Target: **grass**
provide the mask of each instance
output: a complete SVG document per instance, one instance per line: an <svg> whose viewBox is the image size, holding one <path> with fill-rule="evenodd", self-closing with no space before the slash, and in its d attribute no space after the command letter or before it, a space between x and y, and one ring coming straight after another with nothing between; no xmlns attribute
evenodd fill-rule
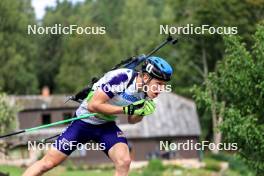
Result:
<svg viewBox="0 0 264 176"><path fill-rule="evenodd" d="M206 170L218 172L221 170L221 166L220 163L221 161L216 160L209 158L205 158L203 162L205 162L206 166L205 167Z"/></svg>
<svg viewBox="0 0 264 176"><path fill-rule="evenodd" d="M237 157L233 155L229 154L222 154L224 153L216 155L211 154L207 154L206 157L205 161L209 159L216 161L216 162L221 161L228 162L229 164L229 169L226 176L231 175L233 176L234 175L236 176L235 173L238 173L239 176L254 176L255 174Z"/></svg>
<svg viewBox="0 0 264 176"><path fill-rule="evenodd" d="M24 169L14 166L0 165L0 171L3 173L10 173L10 176L21 176L24 170Z"/></svg>
<svg viewBox="0 0 264 176"><path fill-rule="evenodd" d="M98 170L84 170L86 171L81 170L67 171L64 166L59 166L54 169L46 174L44 175L47 176L112 176L114 172L113 170L108 171ZM24 170L24 169L19 167L13 166L4 165L0 165L0 172L5 173L9 173L10 175L11 176L21 176Z"/></svg>
<svg viewBox="0 0 264 176"><path fill-rule="evenodd" d="M111 171L94 170L93 170L91 171L68 171L62 174L64 176L112 176L114 172L113 170ZM51 175L54 176L54 174Z"/></svg>
<svg viewBox="0 0 264 176"><path fill-rule="evenodd" d="M165 169L164 171L160 172L157 171L151 172L151 170L147 170L146 168L143 170L133 171L128 175L133 176L175 176L173 175L182 176L211 176L216 175L217 172L212 171L204 168L205 169L191 169L175 168L169 167L169 169ZM78 170L68 171L65 167L61 166L60 166L45 174L45 176L112 176L114 172L114 170L105 170L107 171L101 170ZM0 171L5 173L9 172L10 176L21 176L23 172L24 169L23 169L16 167L11 166L7 166L3 165L5 166L0 166ZM241 175L237 172L233 171L227 171L224 176L239 176Z"/></svg>
<svg viewBox="0 0 264 176"><path fill-rule="evenodd" d="M217 156L213 155L207 155L203 161L206 163L206 167L198 169L186 169L179 166L171 165L167 166L163 166L159 160L154 160L149 162L148 166L143 169L131 171L129 175L132 176L214 176L219 175L219 171L221 170L220 163L224 161L229 162L230 168L220 176L254 176L254 174L247 169L240 161L236 159L232 156L221 155ZM45 174L45 176L112 176L115 170L111 168L91 169L93 168L85 169L80 169L85 167L79 167L71 168L63 166L60 166ZM8 173L12 176L21 176L24 170L23 168L16 167L14 166L0 165L0 172Z"/></svg>

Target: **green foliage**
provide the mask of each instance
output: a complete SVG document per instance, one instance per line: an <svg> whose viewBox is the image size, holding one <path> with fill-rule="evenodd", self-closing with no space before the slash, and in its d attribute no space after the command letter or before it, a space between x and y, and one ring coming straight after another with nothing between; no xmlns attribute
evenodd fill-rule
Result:
<svg viewBox="0 0 264 176"><path fill-rule="evenodd" d="M217 27L218 26L230 26L237 27L239 35L243 37L243 41L246 43L246 47L249 47L253 41L251 34L256 30L256 23L263 19L263 13L262 13L264 5L263 1L245 0L233 0L229 1L221 0L213 0L209 1L205 0L199 1L191 0L189 1L183 1L178 3L174 3L172 7L177 10L177 19L176 23L184 25L189 23L198 26L206 24ZM187 96L191 96L190 89L196 84L201 87L208 75L208 72L213 72L216 68L217 62L223 60L224 50L223 36L217 34L213 35L205 34L207 35L181 35L175 60L174 68L176 72L175 76L172 81L175 92ZM210 110L208 112L208 106L199 106L198 111L202 128L202 139L211 140L212 136L212 120Z"/></svg>
<svg viewBox="0 0 264 176"><path fill-rule="evenodd" d="M221 166L220 163L214 160L210 159L205 159L205 163L206 163L205 169L212 171L219 172L221 170Z"/></svg>
<svg viewBox="0 0 264 176"><path fill-rule="evenodd" d="M0 50L0 89L8 93L19 94L36 93L38 89L38 81L35 73L36 73L35 63L36 61L36 42L35 38L27 35L27 25L35 23L33 10L30 4L29 0L22 1L8 0L2 0L0 3L0 41L1 45Z"/></svg>
<svg viewBox="0 0 264 176"><path fill-rule="evenodd" d="M8 172L10 176L12 175L13 176L18 176L22 175L24 170L21 168L14 166L4 165L0 165L0 169L1 173L3 173L8 174Z"/></svg>
<svg viewBox="0 0 264 176"><path fill-rule="evenodd" d="M2 93L0 93L0 134L3 134L8 132L16 127L16 115L18 111L18 107L14 105L10 105L10 103L6 95Z"/></svg>
<svg viewBox="0 0 264 176"><path fill-rule="evenodd" d="M119 41L120 52L121 52L123 56L131 56L141 54L145 52L147 48L152 46L154 43L154 46L161 37L157 37L159 26L157 19L154 15L154 7L150 4L147 3L147 0L136 0L134 1L125 1L124 9L126 9L121 15L119 20L119 24L118 28L121 33ZM141 46L148 46L146 48Z"/></svg>
<svg viewBox="0 0 264 176"><path fill-rule="evenodd" d="M57 85L56 90L60 92L75 92L83 88L83 86L88 84L92 77L98 76L108 69L109 69L111 58L106 55L112 51L114 55L114 48L111 48L115 44L111 40L107 40L107 37L104 36L99 40L97 36L88 37L84 36L78 37L80 36L70 36L67 40L64 45L65 45L61 58L63 59L63 63L59 67L58 73L55 78ZM100 56L98 51L100 47Z"/></svg>
<svg viewBox="0 0 264 176"><path fill-rule="evenodd" d="M187 1L171 4L172 8L177 10L177 20L174 20L177 25L193 24L196 26L200 26L206 24L212 26L232 26L238 28L238 33L243 37L245 42L249 45L253 39L249 34L255 32L255 25L259 20L263 19L263 15L262 11L264 6L263 1L249 1L233 0L229 1L221 0L213 0L209 1L205 0L198 1L194 0ZM212 35L207 34L203 35L180 35L180 43L178 52L177 63L175 66L175 70L177 70L177 76L174 78L176 91L185 95L190 96L189 88L196 84L201 85L207 75L207 72L214 71L217 62L223 58L224 50L224 44L221 35Z"/></svg>
<svg viewBox="0 0 264 176"><path fill-rule="evenodd" d="M87 0L83 2L74 4L69 1L57 1L56 7L47 8L47 12L38 25L43 26L52 26L57 23L65 26L76 24L80 26L106 26L107 33L103 36L75 35L27 35L26 25L37 23L29 0L20 1L10 0L2 0L0 4L0 17L1 21L0 34L0 41L2 45L0 49L0 76L0 87L8 93L29 94L37 93L38 88L48 85L54 93L72 93L86 85L93 76L100 75L106 71L119 61L124 58L148 52L165 36L159 35L159 24L167 24L174 26L184 26L188 23L197 26L208 24L212 26L237 26L239 31L247 43L251 43L252 39L249 33L255 30L255 23L263 18L263 2L250 0L244 1L235 0L229 1L220 0L206 1L176 1L170 0L163 2L156 0L152 1L146 0L122 1L114 0L109 3L105 0L95 1ZM194 83L201 85L204 79L206 69L213 72L217 61L222 59L224 49L221 35L183 35L179 36L180 42L176 48L166 47L157 54L164 57L173 65L175 73L171 82L173 91L186 96L191 96L190 89ZM204 65L202 57L206 59L207 65ZM205 117L204 124L208 124Z"/></svg>
<svg viewBox="0 0 264 176"><path fill-rule="evenodd" d="M49 34L47 35L40 35L39 38L39 46L41 46L39 49L38 57L38 61L36 64L38 68L37 74L40 86L41 87L45 86L49 86L52 91L56 88L55 81L55 77L58 73L58 71L60 67L62 58L63 40L64 36L62 35L55 35ZM42 21L41 26L52 26L56 24L60 24L65 25L70 24L69 20L71 19L70 16L75 13L72 4L67 1L59 2L58 0L57 3L56 9L50 8L48 8L45 17Z"/></svg>
<svg viewBox="0 0 264 176"><path fill-rule="evenodd" d="M223 102L225 105L225 109L223 122L221 126L221 129L225 136L226 140L233 143L237 143L240 156L245 162L259 174L264 172L264 162L263 158L264 154L264 138L263 134L264 128L264 120L263 116L264 112L263 108L264 102L264 76L263 72L264 64L263 58L264 28L261 24L258 28L254 38L255 43L251 52L247 51L245 47L245 44L241 43L241 38L232 36L225 37L226 53L223 61L218 64L216 72L210 74L207 81L210 85L210 89L217 95L217 106L218 112ZM212 99L210 99L208 85L203 89L197 89L196 99L200 105L204 105L208 108L212 103Z"/></svg>
<svg viewBox="0 0 264 176"><path fill-rule="evenodd" d="M66 165L66 169L69 171L72 171L77 169L77 165L76 167L75 165L72 161L68 160L65 165Z"/></svg>
<svg viewBox="0 0 264 176"><path fill-rule="evenodd" d="M115 41L106 35L101 35L97 36L72 34L74 35L51 35L45 35L40 38L44 39L40 41L43 47L40 52L41 59L38 64L41 65L39 72L40 86L49 85L53 91L57 92L70 93L75 92L87 85L91 78L101 74L110 68L114 59L118 58L116 54ZM55 24L61 24L65 26L72 24L85 27L88 26L100 26L98 23L91 19L94 8L99 2L87 2L81 5L77 5L73 6L69 1L58 2L58 3L55 9L49 9L43 20L43 26L52 26Z"/></svg>
<svg viewBox="0 0 264 176"><path fill-rule="evenodd" d="M147 167L144 170L142 174L142 176L158 176L162 175L162 173L165 169L165 168L162 163L162 161L157 159L152 159L154 160L150 160Z"/></svg>
<svg viewBox="0 0 264 176"><path fill-rule="evenodd" d="M223 161L228 162L229 166L230 169L234 171L239 172L240 175L248 175L252 174L253 176L253 172L249 170L249 169L240 159L240 158L235 155L233 155L221 153L222 154L216 154L218 155L212 154L207 155L207 158L213 159L217 161Z"/></svg>
<svg viewBox="0 0 264 176"><path fill-rule="evenodd" d="M204 176L209 176L214 175L220 173L215 171L209 170L206 168L201 168L197 169L193 168L184 168L177 165L167 165L163 166L160 160L156 160L152 161L147 167L140 169L130 171L129 175L134 176L152 175L163 176L179 175ZM47 173L47 176L52 175L74 176L76 175L80 176L91 175L109 176L114 174L114 168L106 167L102 167L99 165L93 166L88 166L87 168L75 167L69 170L62 166L57 167L51 171ZM223 157L232 160L232 156L220 155L212 156L206 157L206 162L212 162L216 165L220 165L221 162L224 161ZM221 175L226 176L252 176L254 175L246 171L245 173L237 172L239 168L235 169L229 169L222 173L221 171ZM22 169L16 167L12 167L0 166L0 170L5 172L9 172L13 176L17 176L22 174L16 171L22 172ZM236 166L242 163L237 160L236 161ZM242 164L240 167L244 167Z"/></svg>
<svg viewBox="0 0 264 176"><path fill-rule="evenodd" d="M39 54L39 59L37 63L38 67L38 77L40 82L40 86L48 85L54 91L58 93L67 93L76 92L88 83L92 77L100 75L111 68L114 64L119 62L123 58L145 53L151 49L161 41L162 35L157 35L159 32L159 21L168 22L168 16L172 16L173 12L169 5L156 7L155 3L151 3L147 0L141 1L138 0L134 1L112 1L110 5L106 7L104 1L87 1L81 4L73 5L67 1L57 2L56 8L49 8L43 20L42 26L51 26L57 23L66 26L70 24L76 24L80 26L106 26L106 34L102 36L80 35L45 35L41 36L39 41L41 46ZM167 58L167 52L163 55Z"/></svg>

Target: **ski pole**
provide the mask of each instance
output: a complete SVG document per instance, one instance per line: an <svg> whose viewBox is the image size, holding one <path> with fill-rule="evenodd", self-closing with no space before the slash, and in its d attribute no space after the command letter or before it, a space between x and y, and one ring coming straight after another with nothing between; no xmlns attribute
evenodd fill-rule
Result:
<svg viewBox="0 0 264 176"><path fill-rule="evenodd" d="M45 138L41 140L40 141L40 142L45 143L50 140L59 136L61 135L59 134L57 134L50 137L46 138Z"/></svg>
<svg viewBox="0 0 264 176"><path fill-rule="evenodd" d="M76 120L82 119L85 118L96 115L96 113L91 113L93 114L87 114L72 118L65 120L58 121L53 123L48 124L35 127L25 129L19 130L21 131L14 132L0 136L0 139L3 138L16 135L18 134L30 132L39 130L40 129L46 128L62 124Z"/></svg>

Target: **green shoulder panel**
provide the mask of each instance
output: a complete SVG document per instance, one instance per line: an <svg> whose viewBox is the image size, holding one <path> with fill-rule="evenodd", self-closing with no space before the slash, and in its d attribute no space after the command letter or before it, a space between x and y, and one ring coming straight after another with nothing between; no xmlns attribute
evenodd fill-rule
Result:
<svg viewBox="0 0 264 176"><path fill-rule="evenodd" d="M99 112L96 116L107 121L116 121L114 120L118 117L114 115L109 115L100 113ZM94 95L94 91L90 91L86 99L84 100L87 101L89 102L93 96Z"/></svg>

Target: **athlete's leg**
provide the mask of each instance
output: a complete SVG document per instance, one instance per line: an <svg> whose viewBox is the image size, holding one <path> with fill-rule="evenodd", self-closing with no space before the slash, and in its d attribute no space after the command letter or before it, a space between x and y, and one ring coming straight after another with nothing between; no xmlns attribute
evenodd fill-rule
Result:
<svg viewBox="0 0 264 176"><path fill-rule="evenodd" d="M32 165L24 172L23 176L37 176L41 175L51 169L57 166L58 165L67 158L67 155L63 153L56 149L57 148L52 147L42 159L36 162Z"/></svg>
<svg viewBox="0 0 264 176"><path fill-rule="evenodd" d="M100 126L100 134L99 139L97 142L101 143L105 145L105 149L104 151L107 156L112 160L115 166L116 171L115 172L115 176L127 176L128 174L131 161L130 157L129 150L127 143L127 140L123 132L118 128L114 122L111 122Z"/></svg>
<svg viewBox="0 0 264 176"><path fill-rule="evenodd" d="M41 160L34 163L31 167L27 169L23 176L36 176L40 175L53 168L59 164L67 158L72 152L76 150L76 145L79 143L84 143L91 139L92 131L88 131L88 132L84 130L86 127L86 123L79 120L72 122L68 127L57 139L54 144L54 147L50 150L48 152ZM75 145L70 145L73 144Z"/></svg>
<svg viewBox="0 0 264 176"><path fill-rule="evenodd" d="M127 144L123 143L116 143L113 147L112 146L108 152L108 155L113 162L114 162L115 168L115 176L128 176L129 169L131 161L129 153L129 149Z"/></svg>

